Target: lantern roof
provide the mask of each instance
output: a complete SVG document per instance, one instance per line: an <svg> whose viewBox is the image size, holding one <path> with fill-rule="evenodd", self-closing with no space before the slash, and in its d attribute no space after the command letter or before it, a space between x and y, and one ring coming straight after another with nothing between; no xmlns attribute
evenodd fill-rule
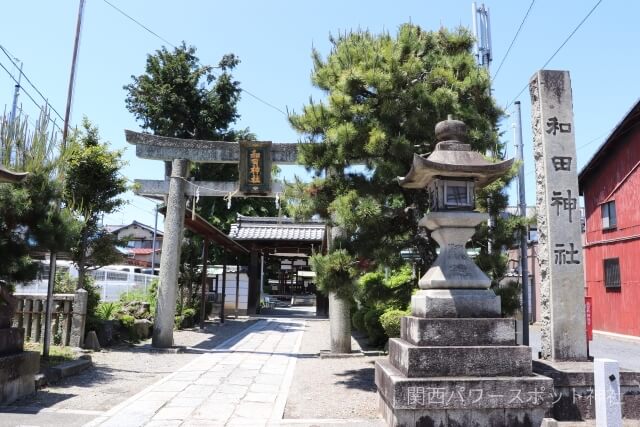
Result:
<svg viewBox="0 0 640 427"><path fill-rule="evenodd" d="M13 172L4 168L0 165L0 182L4 182L15 183L21 182L28 174L29 173L19 173Z"/></svg>
<svg viewBox="0 0 640 427"><path fill-rule="evenodd" d="M478 152L471 150L471 146L466 143L467 128L464 122L457 120L452 120L450 115L447 120L439 122L435 128L437 144L434 151L428 155L422 155L414 154L413 162L410 170L405 177L399 177L400 185L405 188L416 189L426 188L435 179L459 178L474 180L476 188L481 188L504 176L512 165L513 159L496 162L491 162Z"/></svg>

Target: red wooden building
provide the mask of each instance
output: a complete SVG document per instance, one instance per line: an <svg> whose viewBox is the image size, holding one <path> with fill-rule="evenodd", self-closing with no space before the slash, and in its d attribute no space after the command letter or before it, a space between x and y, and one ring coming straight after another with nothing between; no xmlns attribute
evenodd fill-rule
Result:
<svg viewBox="0 0 640 427"><path fill-rule="evenodd" d="M584 251L587 294L593 298L593 328L597 330L625 335L640 336L640 103L639 101L621 121L579 174L580 193L584 196L585 216Z"/></svg>

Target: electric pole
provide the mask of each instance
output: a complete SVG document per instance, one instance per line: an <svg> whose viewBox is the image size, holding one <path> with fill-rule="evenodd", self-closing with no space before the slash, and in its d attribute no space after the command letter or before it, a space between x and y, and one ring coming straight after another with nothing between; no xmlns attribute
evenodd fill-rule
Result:
<svg viewBox="0 0 640 427"><path fill-rule="evenodd" d="M17 58L13 58L16 60L20 62L20 66L18 78L18 82L15 85L14 95L12 105L11 113L10 118L10 122L14 121L16 117L18 100L20 92L21 84L22 70L23 66L23 62L18 60Z"/></svg>
<svg viewBox="0 0 640 427"><path fill-rule="evenodd" d="M522 333L523 345L529 345L529 295L528 258L527 235L526 230L521 230L520 237L520 268L522 288ZM514 138L514 143L516 150L515 156L517 161L519 161L518 182L518 197L519 215L526 220L527 216L526 208L525 187L524 163L522 135L521 112L520 100L514 103L515 111Z"/></svg>
<svg viewBox="0 0 640 427"><path fill-rule="evenodd" d="M17 83L15 84L14 89L14 94L12 103L12 107L9 122L11 125L9 129L12 134L16 129L14 122L16 118L18 101L21 86L21 82L23 63L16 58L13 58L20 63L20 65ZM14 160L18 157L18 148L16 144L13 144L13 148L11 148L9 155L9 164L14 164Z"/></svg>
<svg viewBox="0 0 640 427"><path fill-rule="evenodd" d="M62 141L63 149L65 148L68 135L68 131L70 116L70 112L72 103L75 80L75 73L77 61L80 37L85 0L80 0L76 28L73 54L69 81L68 92L63 129L63 136Z"/></svg>

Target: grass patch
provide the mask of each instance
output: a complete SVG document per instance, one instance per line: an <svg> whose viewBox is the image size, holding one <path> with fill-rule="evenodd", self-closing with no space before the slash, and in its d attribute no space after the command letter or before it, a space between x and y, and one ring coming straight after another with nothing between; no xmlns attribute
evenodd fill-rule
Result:
<svg viewBox="0 0 640 427"><path fill-rule="evenodd" d="M41 357L41 366L45 365L50 367L76 359L75 355L73 351L70 347L64 347L55 345L51 345L49 349L49 358L45 359ZM24 346L26 351L36 351L42 355L42 343L25 342Z"/></svg>

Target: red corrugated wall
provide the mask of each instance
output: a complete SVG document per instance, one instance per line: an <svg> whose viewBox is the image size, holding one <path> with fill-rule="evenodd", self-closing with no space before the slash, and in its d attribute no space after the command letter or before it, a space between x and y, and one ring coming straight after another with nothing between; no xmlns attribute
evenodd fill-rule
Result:
<svg viewBox="0 0 640 427"><path fill-rule="evenodd" d="M609 145L606 155L601 159L597 167L581 184L584 196L586 221L585 248L585 277L588 288L588 295L593 296L593 329L628 335L640 336L640 130L628 133ZM621 290L607 290L604 285L604 258L619 258L621 281ZM617 227L612 230L602 230L601 203L615 199L617 218Z"/></svg>

